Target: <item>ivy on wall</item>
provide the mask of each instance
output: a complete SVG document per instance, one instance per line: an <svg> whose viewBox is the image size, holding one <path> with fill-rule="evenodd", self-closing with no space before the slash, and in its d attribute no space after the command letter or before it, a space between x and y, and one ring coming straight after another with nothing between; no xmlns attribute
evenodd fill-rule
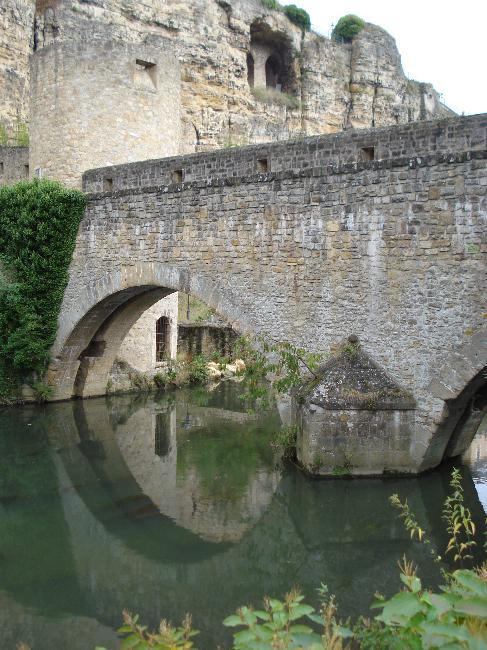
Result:
<svg viewBox="0 0 487 650"><path fill-rule="evenodd" d="M81 192L67 189L57 182L35 179L0 188L0 396L9 397L22 382L34 382L42 378L49 361L49 351L56 337L58 317L68 277L68 269L74 249L77 232L85 207L85 197Z"/></svg>

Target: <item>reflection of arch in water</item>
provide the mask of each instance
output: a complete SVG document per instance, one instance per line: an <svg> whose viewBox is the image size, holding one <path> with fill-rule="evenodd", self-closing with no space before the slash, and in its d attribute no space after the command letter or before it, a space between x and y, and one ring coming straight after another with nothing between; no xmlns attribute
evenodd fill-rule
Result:
<svg viewBox="0 0 487 650"><path fill-rule="evenodd" d="M228 545L205 542L191 532L183 529L170 518L162 514L155 505L142 491L130 472L114 438L104 399L91 402L89 417L82 402L70 402L62 405L54 405L48 409L51 413L49 425L53 436L63 441L63 448L60 454L65 469L79 495L95 518L110 532L139 554L153 558L160 562L197 562L204 558L225 550Z"/></svg>
<svg viewBox="0 0 487 650"><path fill-rule="evenodd" d="M254 415L219 408L197 406L192 401L192 391L178 393L176 402L171 409L161 410L162 404L152 401L116 427L114 433L118 447L131 473L143 491L160 510L182 526L208 541L219 542L223 541L236 542L254 525L266 510L280 479L281 471L276 465L275 454L269 446L267 436L263 436L263 442L258 445L251 441L246 459L255 459L257 464L247 463L243 469L244 459L236 456L245 449L248 427L260 427L259 419ZM265 424L270 429L279 425L277 413L266 417ZM241 467L238 487L233 480L233 458ZM211 458L206 454L194 456L191 452L196 449L201 452L200 440L207 451L210 443ZM206 469L208 465L215 474L211 473L211 486L208 486ZM244 448L232 446L240 441ZM182 454L178 453L178 444L182 446ZM230 485L222 479L230 477ZM218 438L212 441L216 431ZM204 462L202 468L197 460ZM176 426L180 427L176 437Z"/></svg>
<svg viewBox="0 0 487 650"><path fill-rule="evenodd" d="M156 548L132 539L136 531L145 536L153 531L139 526L144 520L129 518L140 513L139 504L126 500L123 488L126 467L110 457L112 422L129 423L145 400L129 397L113 399L109 415L103 416L97 405L103 405L105 400L49 405L44 412L60 452L52 454L59 478L59 497L66 523L64 534L78 572L77 581L87 609L79 614L94 616L101 622L114 628L120 624L120 612L125 607L140 613L144 621L153 627L162 615L178 622L186 611L193 612L195 626L202 631L202 648L226 645L221 620L243 603L259 604L264 593L281 596L294 585L302 586L308 600L316 598L316 588L322 580L338 594L341 615L367 613L373 595L371 585L386 593L397 587L390 579L397 577L397 561L406 550L412 558L423 546L412 542L387 504L387 497L393 490L408 498L418 516L428 516L444 500L447 481L437 471L417 479L393 479L389 481L310 481L296 472L288 472L263 515L235 545L217 545L224 552L211 552L193 562L182 553L160 558ZM91 462L80 452L73 409L79 405L92 412L84 417L85 441L102 443L94 452ZM121 484L114 497L123 497L119 508L105 486L106 479ZM132 529L128 536L117 524L123 517ZM94 472L91 463L105 464L105 471ZM14 589L12 593L20 603L24 596ZM96 440L90 431L96 428L100 433ZM72 602L66 600L65 609L71 612ZM28 520L24 538L29 538ZM433 532L433 544L439 545ZM192 546L185 546L189 555Z"/></svg>

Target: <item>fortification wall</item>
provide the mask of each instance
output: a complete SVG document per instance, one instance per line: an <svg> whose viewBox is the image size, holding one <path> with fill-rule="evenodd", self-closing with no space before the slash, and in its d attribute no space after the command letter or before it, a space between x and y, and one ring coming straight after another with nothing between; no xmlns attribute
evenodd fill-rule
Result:
<svg viewBox="0 0 487 650"><path fill-rule="evenodd" d="M32 92L30 166L34 174L59 179L71 186L79 186L82 171L94 165L107 165L155 157L162 151L174 154L179 150L180 103L179 94L179 66L164 42L157 42L157 46L91 40L87 42L55 42L39 50L32 60L31 88Z"/></svg>
<svg viewBox="0 0 487 650"><path fill-rule="evenodd" d="M29 151L27 147L5 146L0 146L0 186L16 182L25 179L29 177Z"/></svg>
<svg viewBox="0 0 487 650"><path fill-rule="evenodd" d="M396 166L404 164L404 158L412 158L411 165L415 165L417 160L435 154L448 154L467 151L484 151L487 147L485 114L463 117L401 125L392 128L363 129L339 133L333 135L312 137L281 143L273 143L208 152L203 155L191 155L90 170L83 175L83 186L86 192L103 192L105 182L108 177L113 191L148 186L166 186L174 184L174 173L178 169L183 182L204 181L211 179L223 178L230 182L233 177L301 170L321 174L325 168L333 173L335 167L349 162L352 170L371 161L390 163L384 166Z"/></svg>
<svg viewBox="0 0 487 650"><path fill-rule="evenodd" d="M339 44L311 32L305 34L281 12L267 10L259 0L237 0L231 4L209 0L140 3L135 0L101 0L94 5L80 2L58 4L47 20L55 23L55 30L47 28L47 42L44 14L39 13L37 47L51 41L53 32L57 41L79 39L97 23L97 31L106 38L130 42L140 42L157 34L170 40L181 62L183 136L180 153L224 146L286 139L295 134L314 134L338 131L344 128L389 125L444 114L437 95L431 87L425 88L405 78L394 39L378 26L369 25L349 44ZM279 93L273 95L254 93L249 81L247 55L252 52L255 58L254 91L265 85L265 60L271 52L277 53L282 64L281 79L283 89L294 98L294 104L288 106ZM268 53L257 61L258 48Z"/></svg>
<svg viewBox="0 0 487 650"><path fill-rule="evenodd" d="M304 33L281 12L267 10L259 0L236 0L230 4L221 0L195 0L191 2L154 0L142 4L136 0L100 0L96 2L48 0L5 0L0 9L0 76L5 80L6 98L0 107L0 122L6 124L10 141L15 141L17 124L29 120L29 89L28 54L33 51L32 94L32 169L45 166L46 172L72 184L76 166L79 171L111 163L201 151L228 146L284 140L290 137L340 131L345 128L388 125L449 114L431 86L406 80L394 39L378 26L367 25L351 44L340 44L312 32ZM126 104L118 91L124 75L130 76L120 51L140 47L154 47L154 57L168 67L168 84L158 98L158 112L153 103L131 96ZM280 70L275 82L284 92L266 90L266 60L269 56L279 59ZM168 61L168 48L174 52L180 63L180 97L174 89L173 63ZM175 136L168 139L158 135L165 126ZM114 155L100 156L101 143ZM80 68L69 62L79 55ZM252 72L248 56L254 56ZM143 135L134 139L132 132Z"/></svg>

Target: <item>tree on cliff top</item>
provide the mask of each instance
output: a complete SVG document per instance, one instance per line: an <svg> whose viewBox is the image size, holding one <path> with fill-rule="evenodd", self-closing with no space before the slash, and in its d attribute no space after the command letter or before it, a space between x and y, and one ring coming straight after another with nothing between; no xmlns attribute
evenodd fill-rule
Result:
<svg viewBox="0 0 487 650"><path fill-rule="evenodd" d="M332 38L337 41L344 41L349 42L365 27L365 21L355 15L350 14L340 18L333 30L332 34Z"/></svg>

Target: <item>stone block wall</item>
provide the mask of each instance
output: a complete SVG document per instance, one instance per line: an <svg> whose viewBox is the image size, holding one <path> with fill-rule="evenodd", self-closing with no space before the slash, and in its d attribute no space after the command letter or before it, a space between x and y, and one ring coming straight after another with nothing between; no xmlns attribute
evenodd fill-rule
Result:
<svg viewBox="0 0 487 650"><path fill-rule="evenodd" d="M156 322L161 317L168 318L167 356L172 359L176 358L178 337L178 293L174 292L145 311L133 326L123 341L118 355L118 359L129 364L133 368L140 372L154 374L157 365L156 354Z"/></svg>
<svg viewBox="0 0 487 650"><path fill-rule="evenodd" d="M24 147L6 146L0 146L0 186L17 182L17 181L29 178L29 153L28 148Z"/></svg>
<svg viewBox="0 0 487 650"><path fill-rule="evenodd" d="M238 334L230 327L204 322L200 323L190 322L181 323L181 321L178 326L178 341L177 345L178 357L184 359L190 359L197 355L201 354L207 357L211 357L215 353L223 357L233 358L235 344Z"/></svg>
<svg viewBox="0 0 487 650"><path fill-rule="evenodd" d="M351 44L336 43L311 31L304 34L281 12L267 10L259 0L235 0L232 4L205 0L141 3L136 0L59 1L53 0L3 0L0 10L0 77L6 90L0 109L0 122L6 125L8 142L15 140L19 124L32 123L32 168L45 168L48 173L75 185L75 171L104 165L238 145L284 140L292 137L340 131L349 128L388 125L450 114L430 85L406 80L394 39L378 26L367 25ZM123 49L150 47L166 81L155 102L132 91L122 53ZM263 97L252 92L246 56L252 52L257 58L255 86L265 86L265 58L277 54L287 69L288 79L284 89L292 96L291 104L279 93ZM180 94L169 54L173 52L180 64ZM28 56L32 54L32 71L28 72ZM160 134L161 129L172 135L168 138ZM33 105L29 108L29 86Z"/></svg>
<svg viewBox="0 0 487 650"><path fill-rule="evenodd" d="M109 177L113 190L159 186L223 178L230 182L234 178L259 174L263 176L288 170L303 171L314 169L323 171L347 163L358 166L372 158L379 165L387 162L389 167L403 165L405 158L422 158L435 154L447 154L462 151L484 151L487 147L486 127L487 123L485 114L420 123L401 125L391 128L348 131L332 135L303 138L286 142L227 149L202 154L176 157L117 166L111 168L90 170L84 174L83 185L86 192L102 192ZM180 177L175 179L175 170L179 171Z"/></svg>

